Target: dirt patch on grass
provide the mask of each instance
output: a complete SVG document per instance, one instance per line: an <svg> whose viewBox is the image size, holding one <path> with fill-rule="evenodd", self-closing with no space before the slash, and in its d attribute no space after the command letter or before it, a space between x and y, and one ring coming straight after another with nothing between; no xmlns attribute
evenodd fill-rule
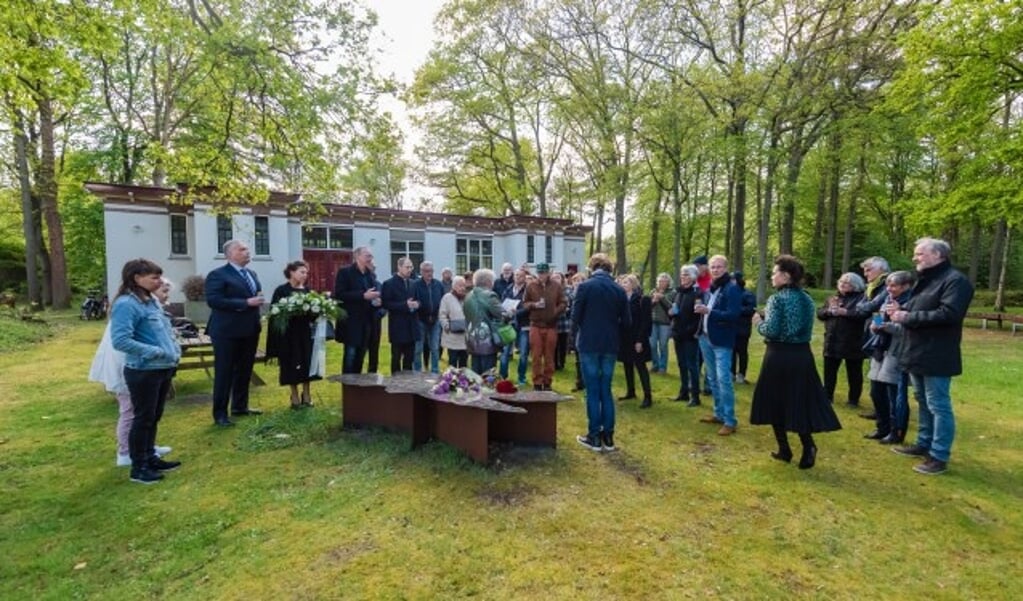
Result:
<svg viewBox="0 0 1023 601"><path fill-rule="evenodd" d="M633 478L641 486L649 483L649 479L645 473L642 464L625 453L618 451L619 452L605 453L608 463L624 474Z"/></svg>
<svg viewBox="0 0 1023 601"><path fill-rule="evenodd" d="M514 484L513 486L500 486L488 485L477 492L476 497L493 505L508 507L511 506L522 506L526 504L536 492L535 488L531 486L523 484Z"/></svg>
<svg viewBox="0 0 1023 601"><path fill-rule="evenodd" d="M316 562L314 562L314 568L318 566L333 566L346 563L357 557L376 550L376 545L371 541L358 541L348 545L340 546L329 549L322 553Z"/></svg>

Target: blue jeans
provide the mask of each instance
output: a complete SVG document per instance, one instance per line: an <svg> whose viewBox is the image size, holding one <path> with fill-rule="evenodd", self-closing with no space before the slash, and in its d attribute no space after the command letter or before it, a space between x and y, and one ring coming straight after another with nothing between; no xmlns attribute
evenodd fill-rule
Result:
<svg viewBox="0 0 1023 601"><path fill-rule="evenodd" d="M726 425L733 428L737 426L737 420L735 414L735 401L731 367L733 349L729 347L717 346L711 344L708 336L704 335L699 337L700 350L703 354L707 377L714 400L714 415Z"/></svg>
<svg viewBox="0 0 1023 601"><path fill-rule="evenodd" d="M592 438L598 438L602 431L613 435L615 424L615 406L611 386L617 354L589 353L584 352L579 354L586 394L586 404L588 423L588 435Z"/></svg>
<svg viewBox="0 0 1023 601"><path fill-rule="evenodd" d="M415 342L413 362L413 370L418 371L423 371L424 362L424 358L428 353L430 365L430 371L433 373L439 373L440 340L441 334L441 326L439 321L431 325L421 321L417 321L420 334L419 340Z"/></svg>
<svg viewBox="0 0 1023 601"><path fill-rule="evenodd" d="M523 329L517 331L516 345L519 353L518 366L518 384L525 384L528 367L529 363L528 359L530 350L529 343L529 329ZM508 379L509 373L509 365L513 350L512 345L505 345L501 354L499 371L502 378Z"/></svg>
<svg viewBox="0 0 1023 601"><path fill-rule="evenodd" d="M905 432L908 428L910 413L908 402L909 375L903 371L900 375L897 391L892 400L891 405L892 411L891 416L893 428Z"/></svg>
<svg viewBox="0 0 1023 601"><path fill-rule="evenodd" d="M670 324L653 323L650 341L651 351L652 370L666 372L668 361L669 348L668 344L671 337L671 328Z"/></svg>
<svg viewBox="0 0 1023 601"><path fill-rule="evenodd" d="M916 445L930 449L929 453L932 458L945 462L949 460L951 447L955 436L955 420L952 408L950 393L951 378L926 376L910 374L910 380L914 389L915 397L919 404L919 423Z"/></svg>

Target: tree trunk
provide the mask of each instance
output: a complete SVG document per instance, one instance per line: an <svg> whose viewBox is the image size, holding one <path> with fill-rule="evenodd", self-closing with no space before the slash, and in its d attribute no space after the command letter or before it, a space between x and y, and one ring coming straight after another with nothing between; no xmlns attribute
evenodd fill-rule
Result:
<svg viewBox="0 0 1023 601"><path fill-rule="evenodd" d="M28 160L28 140L24 128L25 124L21 115L17 113L14 135L16 166L20 190L26 265L26 278L28 297L30 303L42 308L42 294L39 278L40 233L36 227L38 221L33 200Z"/></svg>
<svg viewBox="0 0 1023 601"><path fill-rule="evenodd" d="M989 265L988 288L991 290L996 290L998 283L1000 274L1002 270L1001 259L1004 253L1005 240L1007 235L1007 225L1005 220L1001 219L996 224L993 236Z"/></svg>
<svg viewBox="0 0 1023 601"><path fill-rule="evenodd" d="M996 293L995 297L994 310L1000 312L1005 311L1004 295L1007 275L1007 266L1009 257L1010 245L1011 229L1007 229L1005 232L1001 265Z"/></svg>
<svg viewBox="0 0 1023 601"><path fill-rule="evenodd" d="M745 121L741 121L736 127L735 135L738 146L736 157L735 173L736 175L732 246L730 254L730 263L741 266L744 262L745 216L747 198L746 174L747 170L747 151L745 135Z"/></svg>
<svg viewBox="0 0 1023 601"><path fill-rule="evenodd" d="M763 197L763 205L758 215L758 244L757 255L758 259L757 278L757 294L758 304L763 302L766 297L767 276L766 275L768 267L771 263L768 256L768 249L771 221L771 216L774 192L773 183L777 169L778 161L777 149L779 142L779 135L773 127L770 136L765 177L766 181L766 186ZM734 263L738 266L742 263Z"/></svg>
<svg viewBox="0 0 1023 601"><path fill-rule="evenodd" d="M656 210L652 221L650 247L648 254L648 259L646 264L650 269L650 289L655 288L658 269L658 263L659 259L658 254L660 220L662 193L659 193L658 197Z"/></svg>
<svg viewBox="0 0 1023 601"><path fill-rule="evenodd" d="M979 220L974 219L971 228L970 254L970 258L968 270L968 279L975 289L977 286L977 279L979 271L981 248L981 226Z"/></svg>
<svg viewBox="0 0 1023 601"><path fill-rule="evenodd" d="M782 254L794 254L794 235L795 201L797 193L797 185L804 157L802 134L793 135L793 140L789 152L787 165L785 186L781 200L782 216L780 250Z"/></svg>
<svg viewBox="0 0 1023 601"><path fill-rule="evenodd" d="M811 243L811 251L809 256L815 259L820 258L823 246L823 228L825 216L826 201L828 188L828 180L826 171L822 169L820 174L817 197L814 226Z"/></svg>
<svg viewBox="0 0 1023 601"><path fill-rule="evenodd" d="M844 273L848 271L852 260L851 256L854 230L854 226L857 222L856 215L858 197L862 194L864 189L866 176L866 149L861 147L861 152L858 164L857 179L849 198L847 217L844 230L843 252L841 266L841 272Z"/></svg>
<svg viewBox="0 0 1023 601"><path fill-rule="evenodd" d="M825 255L822 278L821 287L828 290L832 289L836 235L838 216L840 192L841 166L840 152L842 143L840 134L834 131L830 140L830 159L832 167L829 177L829 190L827 204L827 214L825 236Z"/></svg>
<svg viewBox="0 0 1023 601"><path fill-rule="evenodd" d="M673 234L673 281L677 278L681 265L682 233L683 216L682 211L683 207L681 191L681 174L677 168L673 178L672 192L673 218L672 224Z"/></svg>
<svg viewBox="0 0 1023 601"><path fill-rule="evenodd" d="M39 112L40 126L40 161L36 184L48 236L51 274L50 278L52 298L52 306L57 309L65 309L70 307L71 296L68 282L62 223L58 209L57 198L58 192L55 169L54 120L51 99L43 92L36 101Z"/></svg>

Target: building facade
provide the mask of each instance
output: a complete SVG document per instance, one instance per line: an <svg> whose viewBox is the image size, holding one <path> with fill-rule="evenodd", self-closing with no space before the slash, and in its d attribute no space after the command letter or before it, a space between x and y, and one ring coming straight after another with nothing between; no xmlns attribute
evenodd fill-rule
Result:
<svg viewBox="0 0 1023 601"><path fill-rule="evenodd" d="M160 264L169 280L178 283L192 274L204 275L223 263L222 243L237 238L249 244L253 259L249 267L257 273L267 293L283 281L283 269L288 262L303 258L310 266L309 288L324 291L332 290L335 271L351 263L353 249L364 245L372 248L380 279L391 276L400 257L409 256L417 267L422 260L432 260L438 272L448 266L458 274L482 268L498 269L505 261L515 265L547 262L557 269L573 273L585 265L585 237L591 228L560 219L516 215L496 218L398 210L336 204L315 206L302 202L301 195L273 192L265 203L233 206L230 216L216 214L211 204L184 202L182 189L98 183L86 183L86 188L104 201L107 288L111 298L115 295L124 262L142 256ZM183 301L180 289L175 289L170 301Z"/></svg>

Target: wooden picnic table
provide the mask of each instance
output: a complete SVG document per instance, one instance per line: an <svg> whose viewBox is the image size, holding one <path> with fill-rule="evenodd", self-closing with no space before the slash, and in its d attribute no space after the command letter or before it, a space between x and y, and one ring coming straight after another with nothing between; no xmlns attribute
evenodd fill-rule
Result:
<svg viewBox="0 0 1023 601"><path fill-rule="evenodd" d="M179 339L179 345L182 352L180 361L177 369L180 371L185 370L202 369L212 381L213 377L211 370L214 366L213 353L213 344L211 338L207 335L203 334L196 337ZM255 386L265 385L265 381L253 370L250 382ZM255 363L265 363L266 359L265 352L257 348Z"/></svg>

